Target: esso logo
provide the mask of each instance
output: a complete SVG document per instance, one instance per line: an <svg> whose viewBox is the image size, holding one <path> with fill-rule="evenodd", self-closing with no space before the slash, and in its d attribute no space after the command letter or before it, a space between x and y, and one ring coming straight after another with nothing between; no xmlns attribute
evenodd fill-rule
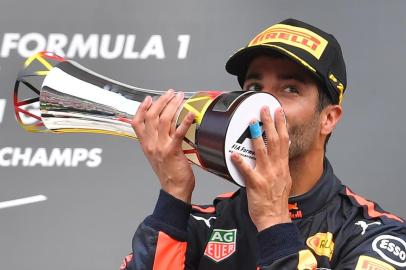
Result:
<svg viewBox="0 0 406 270"><path fill-rule="evenodd" d="M381 235L374 239L372 244L373 250L379 254L383 259L395 265L402 267L406 266L406 242L402 239L389 235Z"/></svg>

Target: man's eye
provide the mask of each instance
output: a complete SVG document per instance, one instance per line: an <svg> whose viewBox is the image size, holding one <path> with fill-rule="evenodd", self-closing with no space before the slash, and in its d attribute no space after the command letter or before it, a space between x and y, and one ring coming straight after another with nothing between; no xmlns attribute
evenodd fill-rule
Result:
<svg viewBox="0 0 406 270"><path fill-rule="evenodd" d="M289 87L285 87L283 90L286 92L291 93L299 93L299 90L298 92L297 88L290 86Z"/></svg>
<svg viewBox="0 0 406 270"><path fill-rule="evenodd" d="M260 91L262 90L262 86L260 84L256 83L253 83L249 85L248 86L246 89L248 91Z"/></svg>

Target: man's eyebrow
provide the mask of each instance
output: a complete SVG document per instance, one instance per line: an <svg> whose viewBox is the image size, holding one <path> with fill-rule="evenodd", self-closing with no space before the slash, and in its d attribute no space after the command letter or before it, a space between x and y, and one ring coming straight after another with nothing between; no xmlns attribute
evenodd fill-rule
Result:
<svg viewBox="0 0 406 270"><path fill-rule="evenodd" d="M299 73L289 73L285 74L278 74L278 79L283 80L294 80L298 81L302 83L307 83L308 80L307 79L305 76Z"/></svg>
<svg viewBox="0 0 406 270"><path fill-rule="evenodd" d="M262 77L259 73L253 72L252 73L248 73L246 76L245 80L261 80L262 78Z"/></svg>
<svg viewBox="0 0 406 270"><path fill-rule="evenodd" d="M280 73L282 74L278 74L277 76L279 80L294 80L298 81L302 83L306 83L308 82L308 78L302 74L300 73L285 73L287 74ZM262 79L262 75L261 74L256 72L251 72L253 73L248 73L245 79L246 80L260 80Z"/></svg>

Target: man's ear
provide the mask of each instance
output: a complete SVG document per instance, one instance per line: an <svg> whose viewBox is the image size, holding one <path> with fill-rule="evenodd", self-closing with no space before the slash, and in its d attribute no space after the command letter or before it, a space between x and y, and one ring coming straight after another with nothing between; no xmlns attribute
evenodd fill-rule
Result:
<svg viewBox="0 0 406 270"><path fill-rule="evenodd" d="M340 120L342 115L342 107L339 105L330 105L323 109L322 113L321 111L320 132L321 134L326 136L332 132Z"/></svg>

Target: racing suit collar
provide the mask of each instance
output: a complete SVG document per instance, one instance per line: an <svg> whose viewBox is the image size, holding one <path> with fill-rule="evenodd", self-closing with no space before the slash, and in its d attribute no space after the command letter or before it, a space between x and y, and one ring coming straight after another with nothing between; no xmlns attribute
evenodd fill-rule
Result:
<svg viewBox="0 0 406 270"><path fill-rule="evenodd" d="M324 207L327 206L329 201L334 198L340 190L341 184L340 180L334 175L333 169L328 159L325 156L324 161L324 166L323 173L321 177L313 188L309 191L301 195L296 196L289 198L289 205L292 221L293 219L304 218L314 214L320 210Z"/></svg>

